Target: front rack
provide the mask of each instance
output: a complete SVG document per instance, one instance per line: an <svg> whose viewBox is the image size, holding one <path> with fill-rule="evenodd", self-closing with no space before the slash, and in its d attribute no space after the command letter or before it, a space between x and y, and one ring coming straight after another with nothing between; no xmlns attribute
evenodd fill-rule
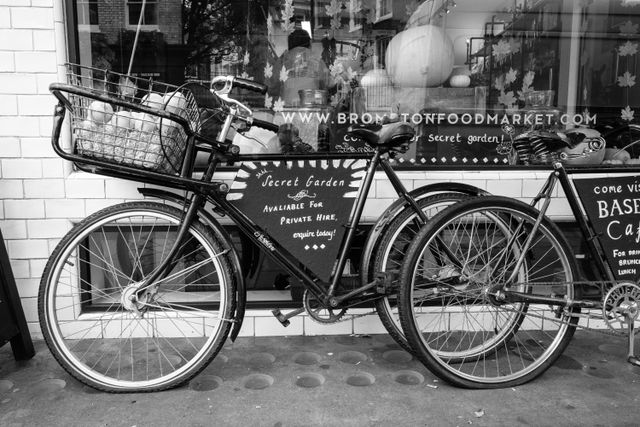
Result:
<svg viewBox="0 0 640 427"><path fill-rule="evenodd" d="M55 111L52 143L55 152L64 159L74 162L79 169L98 174L192 190L217 189L220 183L203 181L193 178L193 166L196 150L224 150L223 146L216 146L216 142L197 135L200 128L200 115L196 99L186 85L178 86L104 70L67 63L67 83L51 83L50 90L62 104ZM64 149L60 144L59 137L66 111L69 111L72 139L70 148ZM204 139L209 146L195 146Z"/></svg>

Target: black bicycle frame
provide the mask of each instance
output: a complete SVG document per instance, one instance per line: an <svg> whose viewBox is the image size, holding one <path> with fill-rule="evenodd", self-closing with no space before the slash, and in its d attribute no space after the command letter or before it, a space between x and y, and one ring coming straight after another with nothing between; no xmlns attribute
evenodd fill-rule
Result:
<svg viewBox="0 0 640 427"><path fill-rule="evenodd" d="M599 276L603 282L615 282L616 280L610 267L603 256L603 251L597 234L589 219L583 212L580 198L573 186L570 175L576 173L589 173L601 172L576 169L568 170L561 163L553 164L553 170L537 196L530 202L533 207L539 200L545 199L545 204L540 213L539 221L545 213L552 193L558 181L560 183L580 230L586 241L589 253L598 270ZM600 307L592 301L580 300L567 300L559 298L535 296L509 290L505 292L507 302L514 302L537 303L555 305L560 305L568 307L595 308ZM530 239L536 233L533 229Z"/></svg>
<svg viewBox="0 0 640 427"><path fill-rule="evenodd" d="M367 169L347 222L343 226L348 230L341 243L334 274L330 283L324 283L314 273L303 266L295 256L281 246L265 231L256 225L252 219L248 217L234 205L228 201L224 195L212 194L209 199L222 211L226 213L246 236L255 244L298 279L302 281L303 285L320 301L327 303L336 295L341 276L340 272L344 269L357 227L360 221L366 200L374 178L376 170L380 166L392 184L399 197L405 200L426 221L426 216L411 197L406 189L389 164L388 160L382 157L389 149L378 147L373 153L365 154L349 154L348 159L368 159ZM242 156L241 160L291 160L291 156L276 155L262 156ZM295 160L308 159L330 159L339 158L345 156L326 156L317 155L295 156ZM375 282L364 285L353 291L358 293L366 290L373 286Z"/></svg>

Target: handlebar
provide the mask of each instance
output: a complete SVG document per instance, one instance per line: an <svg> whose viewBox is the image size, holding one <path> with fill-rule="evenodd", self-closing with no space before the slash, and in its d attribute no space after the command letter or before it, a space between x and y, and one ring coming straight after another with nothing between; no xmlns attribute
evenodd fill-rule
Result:
<svg viewBox="0 0 640 427"><path fill-rule="evenodd" d="M252 124L263 129L271 131L275 133L279 132L279 125L266 121L254 118Z"/></svg>
<svg viewBox="0 0 640 427"><path fill-rule="evenodd" d="M215 78L211 81L210 90L225 102L230 108L229 112L234 118L243 121L250 126L255 126L276 133L278 132L279 126L270 122L254 118L252 110L241 102L229 96L229 94L234 87L246 89L263 94L267 93L268 87L265 85L254 81L233 76L220 76Z"/></svg>
<svg viewBox="0 0 640 427"><path fill-rule="evenodd" d="M239 78L235 77L233 81L233 85L240 88L250 90L262 94L266 94L268 88L266 85L246 79Z"/></svg>

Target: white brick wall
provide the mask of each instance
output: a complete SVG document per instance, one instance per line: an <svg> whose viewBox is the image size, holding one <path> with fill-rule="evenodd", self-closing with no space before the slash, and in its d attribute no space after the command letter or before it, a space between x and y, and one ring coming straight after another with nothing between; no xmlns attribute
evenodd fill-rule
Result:
<svg viewBox="0 0 640 427"><path fill-rule="evenodd" d="M66 198L63 161L55 156L50 146L51 118L55 100L48 92L48 84L58 79L58 53L65 57L65 44L57 45L57 41L64 41L64 34L57 34L54 28L54 3L50 0L39 1L25 0L0 0L0 223L29 326L36 337L40 336L37 320L36 301L39 280L52 247L71 226L70 219L84 216L84 199L69 203ZM58 20L61 26L61 0L55 0ZM69 214L75 211L81 214Z"/></svg>

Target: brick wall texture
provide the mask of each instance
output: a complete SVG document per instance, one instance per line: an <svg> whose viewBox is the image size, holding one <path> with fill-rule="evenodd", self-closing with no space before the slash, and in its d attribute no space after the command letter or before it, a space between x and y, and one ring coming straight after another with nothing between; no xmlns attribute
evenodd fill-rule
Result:
<svg viewBox="0 0 640 427"><path fill-rule="evenodd" d="M62 65L66 60L66 43L61 0L0 0L0 225L5 238L23 307L33 335L41 338L37 316L37 296L38 286L47 258L61 238L78 220L102 208L125 200L137 198L136 184L73 171L70 165L56 156L50 146L51 118L56 99L48 92L49 83L59 80ZM400 172L401 178L410 189L438 181L464 181L486 189L497 194L525 198L535 196L547 174L530 172ZM372 220L394 200L394 191L381 173L374 182L370 199L365 206L365 219ZM560 219L570 217L565 199L559 195L552 205L551 214ZM353 330L366 331L359 319ZM251 320L245 322L248 329L258 322ZM232 179L233 175L228 172L220 178ZM257 333L257 326L243 334Z"/></svg>

